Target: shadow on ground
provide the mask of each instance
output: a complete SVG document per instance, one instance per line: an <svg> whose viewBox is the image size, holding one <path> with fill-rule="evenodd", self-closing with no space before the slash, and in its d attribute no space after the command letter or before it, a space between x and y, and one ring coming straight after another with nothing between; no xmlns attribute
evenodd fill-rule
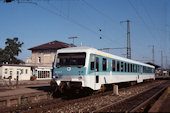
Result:
<svg viewBox="0 0 170 113"><path fill-rule="evenodd" d="M46 92L51 92L51 87L49 86L33 86L29 87L26 88L29 88L34 89Z"/></svg>

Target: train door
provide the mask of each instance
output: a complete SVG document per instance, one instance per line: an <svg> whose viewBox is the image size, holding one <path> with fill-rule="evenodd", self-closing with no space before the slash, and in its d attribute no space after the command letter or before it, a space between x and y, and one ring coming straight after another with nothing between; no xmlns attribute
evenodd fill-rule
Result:
<svg viewBox="0 0 170 113"><path fill-rule="evenodd" d="M96 57L95 60L95 73L96 79L96 83L99 83L99 72L98 74L99 70L99 57Z"/></svg>
<svg viewBox="0 0 170 113"><path fill-rule="evenodd" d="M143 67L138 65L138 72L137 70L138 74L137 79L137 83L143 82L143 76L142 78L143 71Z"/></svg>
<svg viewBox="0 0 170 113"><path fill-rule="evenodd" d="M94 79L93 77L93 81L94 87L93 85L94 89L95 89L99 87L100 86L98 86L100 81L99 80L99 57L95 55L91 55L91 56L90 60L91 58L90 65L90 74L93 75Z"/></svg>

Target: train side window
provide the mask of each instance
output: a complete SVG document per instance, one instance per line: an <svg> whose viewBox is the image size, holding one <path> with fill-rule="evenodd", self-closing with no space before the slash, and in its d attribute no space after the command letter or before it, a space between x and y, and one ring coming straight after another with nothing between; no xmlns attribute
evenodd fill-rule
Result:
<svg viewBox="0 0 170 113"><path fill-rule="evenodd" d="M137 67L137 72L139 73L140 72L139 68L139 64Z"/></svg>
<svg viewBox="0 0 170 113"><path fill-rule="evenodd" d="M155 69L152 69L152 73L156 72L155 71Z"/></svg>
<svg viewBox="0 0 170 113"><path fill-rule="evenodd" d="M126 65L127 65L125 62L125 72L127 72L127 68L126 70L127 67Z"/></svg>
<svg viewBox="0 0 170 113"><path fill-rule="evenodd" d="M136 72L136 65L133 65L134 69L133 71Z"/></svg>
<svg viewBox="0 0 170 113"><path fill-rule="evenodd" d="M121 62L121 72L123 72L124 66L123 67L123 62Z"/></svg>
<svg viewBox="0 0 170 113"><path fill-rule="evenodd" d="M96 57L96 71L99 71L99 59L100 58Z"/></svg>
<svg viewBox="0 0 170 113"><path fill-rule="evenodd" d="M143 66L141 66L141 73L143 73Z"/></svg>
<svg viewBox="0 0 170 113"><path fill-rule="evenodd" d="M91 56L91 60L90 65L91 70L94 70L94 66L95 56Z"/></svg>
<svg viewBox="0 0 170 113"><path fill-rule="evenodd" d="M146 67L144 65L143 70L143 72L146 73Z"/></svg>
<svg viewBox="0 0 170 113"><path fill-rule="evenodd" d="M103 66L103 71L106 71L107 67L107 62L106 58L103 58L102 64Z"/></svg>
<svg viewBox="0 0 170 113"><path fill-rule="evenodd" d="M131 71L130 72L134 71L132 69L132 64L130 64L131 68Z"/></svg>
<svg viewBox="0 0 170 113"><path fill-rule="evenodd" d="M130 72L130 64L129 63L127 64L128 68L128 72Z"/></svg>
<svg viewBox="0 0 170 113"><path fill-rule="evenodd" d="M112 70L115 71L115 60L112 60Z"/></svg>
<svg viewBox="0 0 170 113"><path fill-rule="evenodd" d="M117 62L117 72L121 71L120 70L120 64L118 60Z"/></svg>

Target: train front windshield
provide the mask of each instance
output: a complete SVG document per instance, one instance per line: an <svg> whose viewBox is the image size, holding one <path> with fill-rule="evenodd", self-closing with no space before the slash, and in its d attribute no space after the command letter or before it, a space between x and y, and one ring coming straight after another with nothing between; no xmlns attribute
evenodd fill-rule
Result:
<svg viewBox="0 0 170 113"><path fill-rule="evenodd" d="M85 66L85 63L86 53L59 53L58 56L56 66L57 67L72 66L76 66L81 67Z"/></svg>

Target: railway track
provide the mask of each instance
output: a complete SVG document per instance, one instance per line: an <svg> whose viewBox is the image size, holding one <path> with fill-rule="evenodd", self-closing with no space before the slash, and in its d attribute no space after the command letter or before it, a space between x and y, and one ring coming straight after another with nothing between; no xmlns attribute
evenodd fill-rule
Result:
<svg viewBox="0 0 170 113"><path fill-rule="evenodd" d="M92 111L93 113L96 112L147 112L149 109L151 103L153 103L153 101L156 101L156 97L157 99L170 84L169 80L168 82L165 83L151 88L152 89L148 89L148 90L136 95L133 95L129 97L123 99L116 102L114 102L108 105L102 107L96 110Z"/></svg>
<svg viewBox="0 0 170 113"><path fill-rule="evenodd" d="M72 99L68 100L69 99L56 98L52 100L48 100L39 102L40 103L35 103L23 105L21 105L13 107L3 108L2 110L0 107L0 111L7 112L11 112L16 113L20 112L25 113L35 113L42 112L40 113L53 112L79 112L76 110L74 110L74 108L75 107L77 107L77 109L83 109L79 111L86 111L84 110L86 105L87 108L87 102L88 104L91 100L93 104L91 105L89 104L89 111L86 112L94 111L92 110L96 109L94 107L94 103L93 102L95 101L103 98L103 96L109 95L114 98L117 98L114 96L112 96L112 91L108 92L106 92L89 96L81 98L76 99ZM120 89L120 92L125 92L125 90L131 90L133 93L134 89L138 89L137 93L141 92L138 90L145 89L154 85L155 84L161 84L165 82L155 81L153 82L145 83L136 85L128 88L124 88ZM73 108L73 109L73 110L70 111L70 108ZM80 105L82 106L79 106Z"/></svg>

